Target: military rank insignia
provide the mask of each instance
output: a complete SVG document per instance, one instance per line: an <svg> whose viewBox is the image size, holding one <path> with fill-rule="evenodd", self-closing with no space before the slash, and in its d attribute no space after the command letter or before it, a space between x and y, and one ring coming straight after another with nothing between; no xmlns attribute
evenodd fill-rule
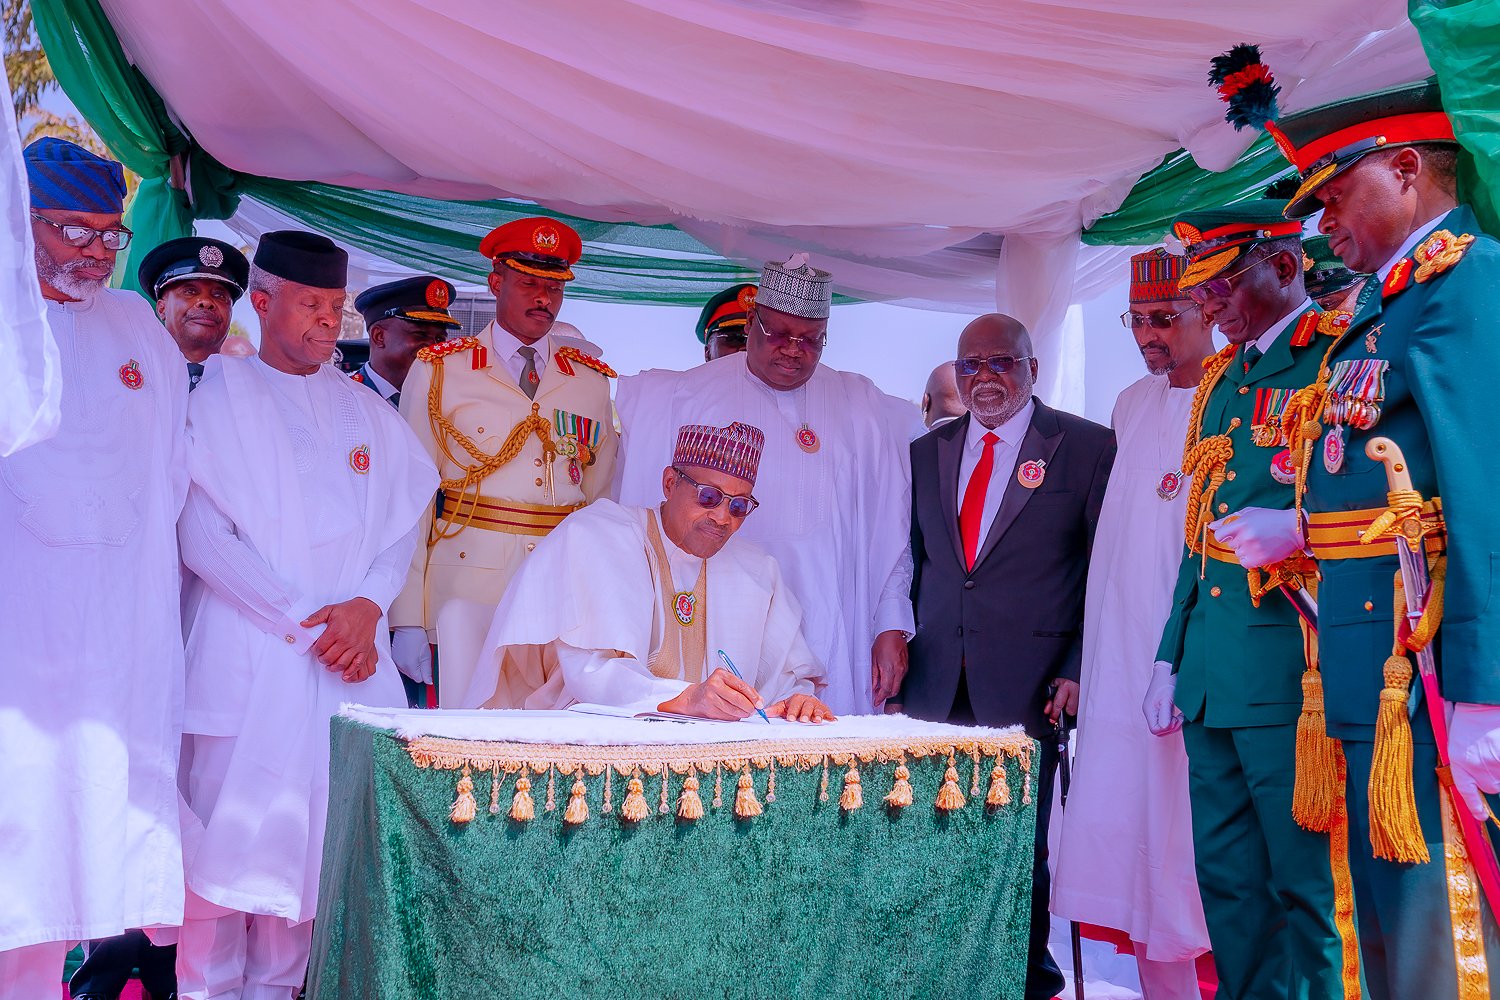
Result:
<svg viewBox="0 0 1500 1000"><path fill-rule="evenodd" d="M587 354L575 347L567 346L557 350L554 358L561 373L568 376L575 376L576 372L573 366L575 363L599 372L608 378L616 378L618 373L600 359Z"/></svg>
<svg viewBox="0 0 1500 1000"><path fill-rule="evenodd" d="M139 364L135 359L130 359L127 363L121 366L118 371L118 375L123 385L132 390L140 390L144 384L144 376L140 369Z"/></svg>
<svg viewBox="0 0 1500 1000"><path fill-rule="evenodd" d="M1416 248L1413 255L1416 265L1413 277L1416 282L1422 283L1450 268L1459 261L1476 238L1468 233L1457 237L1447 230L1439 230Z"/></svg>
<svg viewBox="0 0 1500 1000"><path fill-rule="evenodd" d="M481 346L477 337L471 336L464 336L445 341L422 348L417 353L417 359L427 362L434 362L465 350L470 350Z"/></svg>
<svg viewBox="0 0 1500 1000"><path fill-rule="evenodd" d="M1288 388L1262 388L1257 390L1254 414L1251 430L1254 445L1267 448L1287 446L1284 424L1285 414L1295 390Z"/></svg>

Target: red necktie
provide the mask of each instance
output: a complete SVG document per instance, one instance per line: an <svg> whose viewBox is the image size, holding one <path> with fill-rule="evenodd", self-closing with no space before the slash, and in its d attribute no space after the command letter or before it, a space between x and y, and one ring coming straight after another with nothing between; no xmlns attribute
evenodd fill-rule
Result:
<svg viewBox="0 0 1500 1000"><path fill-rule="evenodd" d="M959 525L967 568L972 569L976 560L987 490L994 463L994 447L999 441L999 437L992 432L986 432L982 438L983 450L967 485L959 514Z"/></svg>

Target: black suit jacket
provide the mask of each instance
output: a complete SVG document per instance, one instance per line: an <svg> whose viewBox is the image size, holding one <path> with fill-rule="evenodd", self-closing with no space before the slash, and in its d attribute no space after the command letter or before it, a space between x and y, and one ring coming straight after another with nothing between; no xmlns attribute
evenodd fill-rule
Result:
<svg viewBox="0 0 1500 1000"><path fill-rule="evenodd" d="M907 715L944 722L952 708L962 664L976 721L989 727L1022 723L1033 736L1043 736L1051 729L1043 714L1049 684L1057 678L1079 679L1087 562L1116 449L1112 430L1037 402L1016 462L1045 461L1044 482L1030 490L1010 476L995 518L978 551L974 570L965 568L958 525L960 464L970 418L968 414L912 442L912 537L914 564L913 596L917 623L901 697Z"/></svg>

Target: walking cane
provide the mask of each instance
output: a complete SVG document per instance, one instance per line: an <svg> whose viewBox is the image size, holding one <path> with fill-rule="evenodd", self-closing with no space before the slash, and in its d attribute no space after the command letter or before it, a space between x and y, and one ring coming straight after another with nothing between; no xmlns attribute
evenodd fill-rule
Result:
<svg viewBox="0 0 1500 1000"><path fill-rule="evenodd" d="M1065 814L1071 781L1071 767L1068 754L1069 748L1069 730L1067 726L1067 715L1063 712L1054 726L1054 735L1059 757L1060 811ZM1070 934L1073 968L1075 1000L1084 1000L1084 979L1082 965L1081 927L1078 921L1070 919Z"/></svg>

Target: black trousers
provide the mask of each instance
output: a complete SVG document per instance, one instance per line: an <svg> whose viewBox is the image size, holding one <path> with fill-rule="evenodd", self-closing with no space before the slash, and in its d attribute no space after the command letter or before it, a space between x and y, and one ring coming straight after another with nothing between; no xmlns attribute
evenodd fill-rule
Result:
<svg viewBox="0 0 1500 1000"><path fill-rule="evenodd" d="M87 946L84 960L69 981L69 991L75 997L86 995L117 1000L133 971L139 968L141 985L156 1000L163 1000L176 994L176 945L152 946L143 931L132 930L118 936L91 942Z"/></svg>
<svg viewBox="0 0 1500 1000"><path fill-rule="evenodd" d="M1050 953L1048 942L1050 934L1050 881L1048 839L1054 780L1058 763L1058 752L1054 740L1040 739L1039 779L1032 789L1036 810L1033 875L1026 979L1024 991L1025 1000L1052 1000L1066 988L1067 982ZM956 725L978 725L967 690L966 671L961 670L954 702L947 721Z"/></svg>

